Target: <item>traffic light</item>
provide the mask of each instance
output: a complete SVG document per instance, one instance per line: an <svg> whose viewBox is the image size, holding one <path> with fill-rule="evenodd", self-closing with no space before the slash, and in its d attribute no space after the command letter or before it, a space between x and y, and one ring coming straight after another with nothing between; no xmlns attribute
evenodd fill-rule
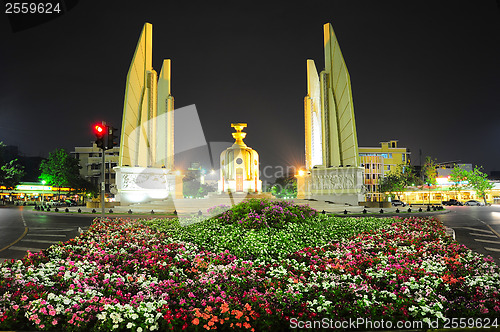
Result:
<svg viewBox="0 0 500 332"><path fill-rule="evenodd" d="M97 147L98 147L104 150L106 149L105 142L107 131L107 126L104 124L95 124L93 128L95 136L96 136L96 142L95 140Z"/></svg>
<svg viewBox="0 0 500 332"><path fill-rule="evenodd" d="M107 134L107 149L112 149L113 147L118 145L118 141L117 140L118 138L117 133L117 129L112 127L113 126L107 126L108 131Z"/></svg>

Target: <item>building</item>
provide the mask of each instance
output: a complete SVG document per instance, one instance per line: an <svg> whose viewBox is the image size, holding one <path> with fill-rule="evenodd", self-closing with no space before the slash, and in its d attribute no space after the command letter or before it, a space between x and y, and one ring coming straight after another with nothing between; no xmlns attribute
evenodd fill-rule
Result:
<svg viewBox="0 0 500 332"><path fill-rule="evenodd" d="M374 156L379 156L383 158L383 171L386 172L391 170L399 165L408 165L410 162L410 153L409 149L402 147L398 147L398 140L391 140L387 142L380 142L380 147L359 147L359 157Z"/></svg>
<svg viewBox="0 0 500 332"><path fill-rule="evenodd" d="M75 147L75 151L70 153L78 160L81 167L80 172L81 176L95 185L98 186L101 180L102 150L93 143L93 145L89 147ZM110 193L110 189L115 187L116 181L116 176L113 167L118 166L120 147L117 146L112 149L105 151L105 166L106 192Z"/></svg>
<svg viewBox="0 0 500 332"><path fill-rule="evenodd" d="M451 174L456 165L457 166L466 171L472 171L473 169L472 164L461 164L454 162L445 162L441 163L437 163L436 166L437 175L437 179L441 179L448 178Z"/></svg>
<svg viewBox="0 0 500 332"><path fill-rule="evenodd" d="M384 199L383 194L379 192L378 188L381 180L384 174L384 160L383 156L377 155L368 155L366 156L360 156L360 163L365 167L364 174L364 182L366 191L365 195L366 201L381 201Z"/></svg>
<svg viewBox="0 0 500 332"><path fill-rule="evenodd" d="M398 140L391 140L387 142L380 142L380 147L359 147L360 164L365 168L364 181L366 189L366 201L380 201L384 196L378 190L380 182L384 175L385 174L400 165L408 165L410 162L410 153L409 149L402 147L398 147Z"/></svg>

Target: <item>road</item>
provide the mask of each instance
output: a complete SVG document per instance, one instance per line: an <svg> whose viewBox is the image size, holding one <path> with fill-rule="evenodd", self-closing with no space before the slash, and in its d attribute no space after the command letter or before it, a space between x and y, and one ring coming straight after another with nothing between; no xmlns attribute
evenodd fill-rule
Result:
<svg viewBox="0 0 500 332"><path fill-rule="evenodd" d="M500 205L494 205L492 206L455 206L445 207L450 213L437 215L436 218L443 222L447 226L453 228L455 231L456 240L460 243L475 251L484 255L489 255L493 257L497 265L500 266Z"/></svg>
<svg viewBox="0 0 500 332"><path fill-rule="evenodd" d="M0 262L9 259L19 259L26 255L27 251L38 252L60 241L64 242L78 235L78 228L87 229L95 217L86 215L46 213L42 212L32 211L32 207L21 207L6 207L0 208Z"/></svg>

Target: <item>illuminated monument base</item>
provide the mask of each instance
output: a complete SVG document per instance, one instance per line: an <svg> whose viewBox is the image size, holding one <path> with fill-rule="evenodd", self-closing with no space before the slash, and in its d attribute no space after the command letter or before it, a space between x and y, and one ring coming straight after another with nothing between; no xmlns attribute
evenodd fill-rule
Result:
<svg viewBox="0 0 500 332"><path fill-rule="evenodd" d="M125 167L115 167L116 177L116 185L117 193L115 197L117 201L119 201L121 206L126 206L131 204L182 198L182 176L177 175L164 168Z"/></svg>
<svg viewBox="0 0 500 332"><path fill-rule="evenodd" d="M363 185L364 167L331 167L329 168L314 168L307 174L297 175L298 199L313 199L332 202L339 204L348 204L357 206L359 201L364 201L364 187Z"/></svg>

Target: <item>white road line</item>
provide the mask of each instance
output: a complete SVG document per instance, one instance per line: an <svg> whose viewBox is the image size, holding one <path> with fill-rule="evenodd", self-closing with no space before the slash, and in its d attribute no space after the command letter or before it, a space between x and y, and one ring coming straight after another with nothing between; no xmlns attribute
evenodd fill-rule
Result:
<svg viewBox="0 0 500 332"><path fill-rule="evenodd" d="M26 222L24 216L24 212L23 214L24 209L21 209L21 216L23 223L24 227L28 227L26 225Z"/></svg>
<svg viewBox="0 0 500 332"><path fill-rule="evenodd" d="M35 230L52 231L57 231L64 232L75 231L75 228L53 228L35 227L29 227L30 230Z"/></svg>
<svg viewBox="0 0 500 332"><path fill-rule="evenodd" d="M485 249L489 251L500 252L500 249L496 248L483 247L485 248Z"/></svg>
<svg viewBox="0 0 500 332"><path fill-rule="evenodd" d="M488 234L471 233L470 233L469 233L470 235L475 236L481 236L485 237L498 238L496 235Z"/></svg>
<svg viewBox="0 0 500 332"><path fill-rule="evenodd" d="M490 234L492 234L494 233L489 230L480 229L471 227L455 227L458 228L462 228L474 231L478 231L483 232Z"/></svg>
<svg viewBox="0 0 500 332"><path fill-rule="evenodd" d="M24 240L24 239L20 242L27 242L40 243L55 244L59 242L60 241L43 240L32 239L28 239ZM500 245L500 242L499 243Z"/></svg>
<svg viewBox="0 0 500 332"><path fill-rule="evenodd" d="M499 244L500 246L500 241L495 241L480 239L473 239L478 242L490 243L495 244Z"/></svg>
<svg viewBox="0 0 500 332"><path fill-rule="evenodd" d="M16 246L12 246L7 249L11 250L26 251L34 252L38 252L44 249L40 248L36 248L24 247Z"/></svg>
<svg viewBox="0 0 500 332"><path fill-rule="evenodd" d="M25 236L28 237L33 236L50 237L60 237L64 238L68 236L67 235L61 234L39 234L41 233L33 234L29 233Z"/></svg>

